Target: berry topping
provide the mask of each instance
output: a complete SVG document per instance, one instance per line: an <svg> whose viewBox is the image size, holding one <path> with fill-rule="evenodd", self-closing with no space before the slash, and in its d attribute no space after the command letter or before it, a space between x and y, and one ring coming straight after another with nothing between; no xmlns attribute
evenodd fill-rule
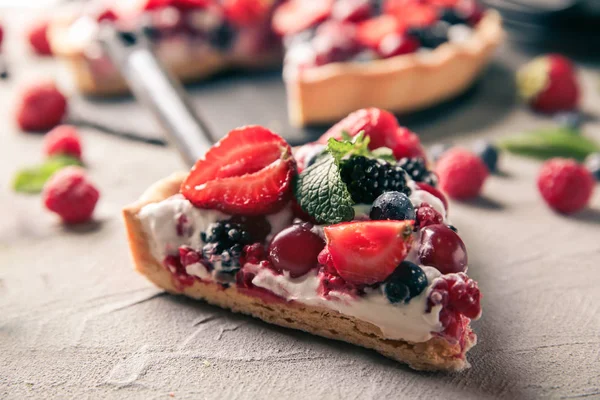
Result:
<svg viewBox="0 0 600 400"><path fill-rule="evenodd" d="M466 248L462 240L457 233L444 225L439 224L424 227L420 231L420 240L418 252L419 261L422 265L431 266L439 270L442 274L446 274L466 271L468 262L468 258Z"/></svg>
<svg viewBox="0 0 600 400"><path fill-rule="evenodd" d="M263 20L267 17L270 9L270 2L265 0L223 0L222 5L226 18L234 25L243 27L254 24Z"/></svg>
<svg viewBox="0 0 600 400"><path fill-rule="evenodd" d="M431 225L443 224L443 216L436 210L427 203L422 203L416 212L416 225L419 229Z"/></svg>
<svg viewBox="0 0 600 400"><path fill-rule="evenodd" d="M318 235L312 232L308 224L297 224L289 227L278 233L273 239L269 247L269 259L274 269L280 272L288 271L292 278L300 277L318 266L318 256L325 246L324 240Z"/></svg>
<svg viewBox="0 0 600 400"><path fill-rule="evenodd" d="M334 0L290 0L278 6L274 13L272 23L273 29L277 34L282 35L297 33L302 31L328 18L332 10Z"/></svg>
<svg viewBox="0 0 600 400"><path fill-rule="evenodd" d="M410 190L407 186L406 176L404 170L400 167L379 159L373 159L361 156L355 156L343 162L341 166L341 178L346 185L351 196L355 203L371 204L377 197L386 192L391 191L401 192L410 195Z"/></svg>
<svg viewBox="0 0 600 400"><path fill-rule="evenodd" d="M455 148L445 153L436 165L436 172L439 179L440 188L451 197L457 199L469 199L478 196L489 173L488 168L479 157L467 150L459 148Z"/></svg>
<svg viewBox="0 0 600 400"><path fill-rule="evenodd" d="M410 28L408 32L419 41L422 47L427 48L434 49L448 41L448 37L450 26L447 22L440 21L430 26L418 27Z"/></svg>
<svg viewBox="0 0 600 400"><path fill-rule="evenodd" d="M295 168L289 145L279 136L260 126L248 126L233 130L208 151L203 158L199 159L182 185L181 193L198 208L218 209L228 214L258 215L276 211L289 199L292 178Z"/></svg>
<svg viewBox="0 0 600 400"><path fill-rule="evenodd" d="M19 98L16 109L16 117L18 125L22 130L29 131L41 131L50 129L60 123L67 111L67 100L63 94L59 91L54 83L50 82L32 84L24 89Z"/></svg>
<svg viewBox="0 0 600 400"><path fill-rule="evenodd" d="M517 87L522 98L535 110L548 113L575 109L578 104L580 96L579 84L576 76L576 72L570 60L563 56L555 54L543 56L537 58L520 68L517 74Z"/></svg>
<svg viewBox="0 0 600 400"><path fill-rule="evenodd" d="M405 6L395 10L389 10L388 13L392 14L403 24L408 27L429 27L436 23L438 19L438 11L436 7L428 4L422 4L414 2L414 3L405 5Z"/></svg>
<svg viewBox="0 0 600 400"><path fill-rule="evenodd" d="M82 149L81 151L81 140L77 130L74 126L66 125L62 125L54 128L44 137L44 152L47 156L62 155L68 155L81 160Z"/></svg>
<svg viewBox="0 0 600 400"><path fill-rule="evenodd" d="M377 52L381 57L386 58L412 53L418 50L420 44L418 40L412 36L406 34L394 33L395 34L390 34L384 37L377 48Z"/></svg>
<svg viewBox="0 0 600 400"><path fill-rule="evenodd" d="M588 156L585 160L585 165L587 168L595 178L596 180L600 181L600 153L593 153Z"/></svg>
<svg viewBox="0 0 600 400"><path fill-rule="evenodd" d="M431 194L436 197L443 203L445 210L448 210L448 203L446 197L439 190L432 186L422 182L417 182L416 184L419 190L423 190Z"/></svg>
<svg viewBox="0 0 600 400"><path fill-rule="evenodd" d="M59 215L64 222L70 224L86 222L91 219L94 209L99 198L99 193L95 186L90 182L85 174L85 170L79 167L70 166L57 171L45 185L42 194L43 201L46 208Z"/></svg>
<svg viewBox="0 0 600 400"><path fill-rule="evenodd" d="M337 0L333 6L331 17L336 20L347 22L358 22L368 18L371 14L371 7L370 0Z"/></svg>
<svg viewBox="0 0 600 400"><path fill-rule="evenodd" d="M376 108L368 108L358 110L350 114L332 127L318 139L318 143L326 144L329 138L342 139L342 133L346 132L352 137L356 136L359 132L364 131L365 135L370 138L369 148L372 150L381 147L388 147L393 148L387 144L387 139L395 134L398 124L394 115L384 110Z"/></svg>
<svg viewBox="0 0 600 400"><path fill-rule="evenodd" d="M428 312L435 306L440 305L450 310L458 312L469 318L474 319L478 318L481 313L480 301L481 295L476 282L469 278L463 273L455 273L442 276L434 280L428 300Z"/></svg>
<svg viewBox="0 0 600 400"><path fill-rule="evenodd" d="M403 34L405 29L403 25L395 18L389 15L381 15L364 21L358 24L357 33L357 40L364 46L376 50L380 47L385 38L391 35Z"/></svg>
<svg viewBox="0 0 600 400"><path fill-rule="evenodd" d="M298 173L300 173L311 165L315 162L318 155L322 153L325 148L325 145L318 143L309 143L302 146L294 152L294 157L296 161L297 165Z"/></svg>
<svg viewBox="0 0 600 400"><path fill-rule="evenodd" d="M387 279L383 287L384 292L388 300L392 303L399 303L403 302L408 303L410 299L419 295L427 287L428 283L426 275L422 269L414 263L407 261L403 261Z"/></svg>
<svg viewBox="0 0 600 400"><path fill-rule="evenodd" d="M203 257L214 265L220 261L220 269L226 271L236 271L240 266L240 258L245 245L251 244L252 240L249 234L242 225L228 221L220 221L215 223L210 224L206 231L201 234L201 239L205 244L202 250Z"/></svg>
<svg viewBox="0 0 600 400"><path fill-rule="evenodd" d="M384 281L405 258L409 250L412 239L411 231L414 223L407 221L363 221L344 223L325 227L324 231L327 242L327 249L330 255L333 266L339 275L346 281L353 284L372 284Z"/></svg>
<svg viewBox="0 0 600 400"><path fill-rule="evenodd" d="M169 255L163 260L163 264L165 268L171 272L172 276L172 280L177 288L181 290L186 286L191 286L194 284L195 278L187 273L185 267L181 262L181 256Z"/></svg>
<svg viewBox="0 0 600 400"><path fill-rule="evenodd" d="M48 28L49 22L45 20L37 22L29 28L28 35L28 40L32 48L37 54L46 56L48 55L52 55L52 50L49 43L47 35Z"/></svg>
<svg viewBox="0 0 600 400"><path fill-rule="evenodd" d="M427 184L434 187L437 183L437 178L435 174L427 169L425 160L421 158L403 158L398 161L397 165L406 171L410 178L417 182L422 182Z"/></svg>
<svg viewBox="0 0 600 400"><path fill-rule="evenodd" d="M474 153L479 156L486 166L491 173L496 172L497 168L497 164L499 156L499 151L497 147L491 143L483 140L476 142L473 148Z"/></svg>
<svg viewBox="0 0 600 400"><path fill-rule="evenodd" d="M545 162L542 167L538 176L537 183L539 191L546 202L550 207L562 213L569 214L580 210L587 206L591 198L595 183L592 175L585 167L570 159L555 158Z"/></svg>
<svg viewBox="0 0 600 400"><path fill-rule="evenodd" d="M356 33L356 27L352 24L331 20L319 26L316 31L316 35L312 41L313 48L315 52L315 59L316 65L322 65L334 62L339 62L347 60L357 53L359 49L358 44L355 39Z"/></svg>
<svg viewBox="0 0 600 400"><path fill-rule="evenodd" d="M370 211L370 218L373 220L415 220L415 210L408 196L404 193L394 191L390 191L382 194L375 199Z"/></svg>
<svg viewBox="0 0 600 400"><path fill-rule="evenodd" d="M391 148L396 159L409 158L420 158L425 159L425 152L417 135L408 129L400 126L390 137L386 138L385 146Z"/></svg>

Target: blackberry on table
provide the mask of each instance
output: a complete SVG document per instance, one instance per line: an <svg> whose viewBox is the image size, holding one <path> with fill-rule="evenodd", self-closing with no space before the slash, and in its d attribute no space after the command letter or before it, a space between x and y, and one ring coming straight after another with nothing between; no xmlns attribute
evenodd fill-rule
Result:
<svg viewBox="0 0 600 400"><path fill-rule="evenodd" d="M437 186L437 176L432 172L427 169L426 165L424 160L420 158L403 158L398 161L397 165L406 171L410 178L417 182L422 182L433 186Z"/></svg>
<svg viewBox="0 0 600 400"><path fill-rule="evenodd" d="M220 221L209 225L206 232L201 233L201 239L205 244L202 250L204 258L213 263L220 261L222 269L231 271L240 267L240 259L244 246L251 243L251 237L241 224L228 221Z"/></svg>
<svg viewBox="0 0 600 400"><path fill-rule="evenodd" d="M361 156L355 156L341 163L341 176L342 180L346 185L353 200L357 203L371 204L380 194L390 191L395 191L410 195L410 190L407 185L406 173L402 168L382 160L368 158Z"/></svg>

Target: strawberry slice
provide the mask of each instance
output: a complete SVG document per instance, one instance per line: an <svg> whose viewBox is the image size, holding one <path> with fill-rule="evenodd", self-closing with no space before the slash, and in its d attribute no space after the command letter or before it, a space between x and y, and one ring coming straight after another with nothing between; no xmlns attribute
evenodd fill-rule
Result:
<svg viewBox="0 0 600 400"><path fill-rule="evenodd" d="M339 224L325 227L324 231L327 242L327 249L330 255L332 264L342 278L349 283L360 285L368 285L384 281L397 267L405 258L410 248L412 241L412 233L414 221L360 221Z"/></svg>
<svg viewBox="0 0 600 400"><path fill-rule="evenodd" d="M252 25L265 19L268 15L271 4L271 0L224 0L222 3L226 18L235 25L240 27Z"/></svg>
<svg viewBox="0 0 600 400"><path fill-rule="evenodd" d="M296 33L306 29L317 23L327 19L330 15L334 4L334 0L290 0L280 5L275 11L272 22L273 30L281 36Z"/></svg>
<svg viewBox="0 0 600 400"><path fill-rule="evenodd" d="M357 33L357 40L363 45L375 49L377 49L384 38L390 34L400 34L405 31L405 27L396 17L389 15L380 15L380 16L368 19L358 24Z"/></svg>
<svg viewBox="0 0 600 400"><path fill-rule="evenodd" d="M247 126L233 130L210 149L203 158L199 159L182 185L181 193L198 208L217 209L229 214L252 215L259 215L277 211L289 198L295 166L291 153L291 148L282 138L265 128L258 126Z"/></svg>
<svg viewBox="0 0 600 400"><path fill-rule="evenodd" d="M438 8L430 4L426 4L410 3L394 12L390 12L390 14L397 18L401 23L408 27L427 27L432 25L439 19Z"/></svg>

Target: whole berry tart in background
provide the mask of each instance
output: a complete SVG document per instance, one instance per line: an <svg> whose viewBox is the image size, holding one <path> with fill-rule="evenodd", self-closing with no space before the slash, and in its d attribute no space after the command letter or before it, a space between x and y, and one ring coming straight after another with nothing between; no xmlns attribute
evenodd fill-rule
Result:
<svg viewBox="0 0 600 400"><path fill-rule="evenodd" d="M53 52L68 63L80 90L92 94L111 94L126 91L127 87L107 58L93 42L100 21L110 20L123 29L132 29L143 24L153 39L158 57L183 80L199 79L231 67L262 68L279 64L282 58L281 43L285 49L283 78L286 83L290 121L296 125L332 122L359 108L374 106L397 112L405 112L424 108L459 94L471 84L488 62L503 36L500 15L492 10L486 10L475 0L290 0L284 1L262 0L137 0L122 2L104 2L83 12L56 19L48 32Z"/></svg>
<svg viewBox="0 0 600 400"><path fill-rule="evenodd" d="M276 324L370 348L416 369L457 371L469 367L465 354L477 341L469 322L481 316L480 292L476 283L466 275L468 260L465 245L448 218L448 207L444 195L436 188L437 176L428 169L417 135L400 126L389 112L373 108L357 111L330 129L319 141L293 150L282 138L261 126L248 126L233 130L201 158L189 173L178 173L156 183L136 202L123 210L135 268L159 287Z"/></svg>

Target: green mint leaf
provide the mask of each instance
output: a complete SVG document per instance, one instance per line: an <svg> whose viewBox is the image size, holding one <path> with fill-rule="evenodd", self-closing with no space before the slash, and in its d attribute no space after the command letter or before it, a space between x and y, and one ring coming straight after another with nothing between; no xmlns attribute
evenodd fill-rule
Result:
<svg viewBox="0 0 600 400"><path fill-rule="evenodd" d="M34 194L41 192L46 181L57 171L67 166L74 165L81 165L81 161L76 158L62 155L56 156L50 158L40 165L23 169L18 171L13 181L13 189L17 192Z"/></svg>
<svg viewBox="0 0 600 400"><path fill-rule="evenodd" d="M381 147L371 151L371 154L372 158L380 159L386 161L393 163L397 162L396 161L395 157L394 157L392 149L391 149L387 147Z"/></svg>
<svg viewBox="0 0 600 400"><path fill-rule="evenodd" d="M329 139L326 150L335 158L336 162L338 162L344 158L356 155L370 157L371 153L368 148L370 141L369 137L365 135L364 131L361 131L355 136L348 139L344 139L344 132L342 133L343 139L339 141L333 138Z"/></svg>
<svg viewBox="0 0 600 400"><path fill-rule="evenodd" d="M562 127L558 128L543 129L505 138L500 140L498 144L501 148L515 154L541 159L546 159L556 157L562 157L573 158L581 161L585 159L589 154L600 151L600 144L588 138L576 134L573 130Z"/></svg>
<svg viewBox="0 0 600 400"><path fill-rule="evenodd" d="M343 181L341 180L338 163L332 154L323 157L314 164L301 173L296 180L295 189L295 196L301 208L320 223L327 224L334 224L346 221L351 221L354 217L353 201Z"/></svg>

